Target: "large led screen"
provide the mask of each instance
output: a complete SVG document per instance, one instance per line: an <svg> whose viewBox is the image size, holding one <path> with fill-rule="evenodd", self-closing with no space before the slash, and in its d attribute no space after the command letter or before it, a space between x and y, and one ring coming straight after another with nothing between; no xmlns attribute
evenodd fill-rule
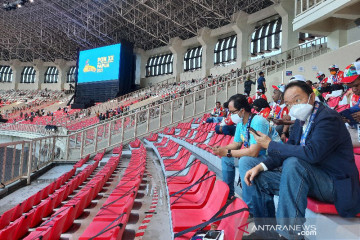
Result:
<svg viewBox="0 0 360 240"><path fill-rule="evenodd" d="M78 84L96 82L112 80L118 80L119 78L120 64L121 44L117 44L115 45L107 46L89 50L81 51L80 50L79 57Z"/></svg>

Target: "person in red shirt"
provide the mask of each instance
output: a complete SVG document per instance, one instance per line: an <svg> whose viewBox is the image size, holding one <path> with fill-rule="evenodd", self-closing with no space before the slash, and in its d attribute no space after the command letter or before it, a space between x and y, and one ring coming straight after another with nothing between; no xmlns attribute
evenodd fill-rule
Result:
<svg viewBox="0 0 360 240"><path fill-rule="evenodd" d="M272 87L274 88L273 95L272 97L274 102L273 101L272 108L272 116L269 116L273 119L272 120L276 126L275 128L281 138L282 141L285 142L287 137L289 133L289 126L291 125L285 125L283 124L284 120L289 122L290 118L289 115L289 111L284 102L284 95L285 87L286 86L282 85L277 86L273 85Z"/></svg>
<svg viewBox="0 0 360 240"><path fill-rule="evenodd" d="M263 94L263 90L262 89L258 89L255 96L253 97L253 101L257 100L255 99L260 99L261 98L267 101L267 98L265 94Z"/></svg>
<svg viewBox="0 0 360 240"><path fill-rule="evenodd" d="M344 72L339 70L339 68L336 64L329 66L330 76L328 77L332 84L341 84L342 79L343 81L344 76Z"/></svg>
<svg viewBox="0 0 360 240"><path fill-rule="evenodd" d="M264 118L268 118L270 114L271 110L271 109L268 102L264 99L262 98L258 98L260 99L256 99L253 104L253 107L256 112L258 112L258 115L260 115L264 117Z"/></svg>

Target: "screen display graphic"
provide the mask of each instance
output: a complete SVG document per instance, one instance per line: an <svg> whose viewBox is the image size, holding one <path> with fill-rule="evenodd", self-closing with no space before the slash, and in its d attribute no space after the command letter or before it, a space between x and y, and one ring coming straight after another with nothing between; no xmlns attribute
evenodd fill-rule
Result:
<svg viewBox="0 0 360 240"><path fill-rule="evenodd" d="M79 54L78 84L104 81L113 80L118 80L119 78L120 64L121 44L114 45L108 46L82 51Z"/></svg>

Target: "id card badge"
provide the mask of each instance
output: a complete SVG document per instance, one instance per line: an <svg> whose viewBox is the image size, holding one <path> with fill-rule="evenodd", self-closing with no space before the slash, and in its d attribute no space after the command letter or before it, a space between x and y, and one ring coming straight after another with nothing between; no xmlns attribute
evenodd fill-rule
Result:
<svg viewBox="0 0 360 240"><path fill-rule="evenodd" d="M358 142L360 142L360 124L357 124L358 138Z"/></svg>

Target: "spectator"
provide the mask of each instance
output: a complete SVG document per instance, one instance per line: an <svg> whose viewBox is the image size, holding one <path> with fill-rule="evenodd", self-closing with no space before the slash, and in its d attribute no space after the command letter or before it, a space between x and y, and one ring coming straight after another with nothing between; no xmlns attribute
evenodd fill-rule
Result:
<svg viewBox="0 0 360 240"><path fill-rule="evenodd" d="M264 73L262 72L260 72L259 75L260 76L257 81L258 86L257 87L258 91L260 88L264 94L267 90L266 85L266 81L264 77Z"/></svg>
<svg viewBox="0 0 360 240"><path fill-rule="evenodd" d="M335 84L340 84L344 76L344 72L339 70L339 68L336 64L329 66L330 76L328 77L330 81L330 83Z"/></svg>
<svg viewBox="0 0 360 240"><path fill-rule="evenodd" d="M244 91L247 96L249 96L251 92L251 88L252 86L250 85L255 85L255 82L250 79L250 75L248 75L246 81L244 83Z"/></svg>
<svg viewBox="0 0 360 240"><path fill-rule="evenodd" d="M252 100L255 101L257 99L263 98L264 99L267 101L267 98L265 94L263 94L263 90L262 89L258 89L255 96L254 96Z"/></svg>
<svg viewBox="0 0 360 240"><path fill-rule="evenodd" d="M269 117L271 110L271 109L268 102L264 99L262 98L258 98L260 99L256 99L253 104L253 107L256 112L258 112L258 116L259 115L267 119Z"/></svg>
<svg viewBox="0 0 360 240"><path fill-rule="evenodd" d="M290 109L290 114L297 119L287 144L280 145L261 132L257 132L260 136L253 135L260 147L267 149L268 157L260 164L255 160L246 162L242 165L247 171L245 177L246 184L254 189L252 197L255 225L262 224L272 224L275 217L274 195L279 195L279 200L276 215L277 224L284 226L291 226L302 225L305 221L305 212L307 205L307 197L310 196L323 202L334 203L339 214L343 217L353 217L360 212L360 196L359 173L355 164L350 136L338 113L315 101L315 95L310 87L306 83L298 82L292 82L286 87L284 96L285 102ZM287 239L298 239L300 228L288 228L279 233ZM253 239L260 236L264 238L277 234L273 232L259 231L250 235ZM280 166L282 170L278 171ZM305 121L304 125L301 121Z"/></svg>
<svg viewBox="0 0 360 240"><path fill-rule="evenodd" d="M232 121L231 118L231 114L228 114L228 102L225 102L224 105L225 111L224 111L226 115L223 118L220 124L215 126L215 132L218 134L222 134L227 135L234 136L236 127ZM230 99L229 102L231 99L230 97Z"/></svg>
<svg viewBox="0 0 360 240"><path fill-rule="evenodd" d="M348 109L341 112L340 113L343 117L345 122L349 123L352 127L348 129L350 133L352 140L353 145L356 146L360 146L360 144L358 140L358 132L356 126L356 124L360 122L360 100L359 100L354 104L355 103L351 103L352 107ZM344 77L342 81L343 84L347 84L348 86L352 88L353 95L360 96L360 63L358 62L353 62L355 63L351 64L346 68Z"/></svg>
<svg viewBox="0 0 360 240"><path fill-rule="evenodd" d="M220 102L216 102L216 106L215 107L211 113L211 117L206 120L206 123L217 123L222 121L223 117L224 114L223 109Z"/></svg>
<svg viewBox="0 0 360 240"><path fill-rule="evenodd" d="M284 95L285 87L284 85L274 86L275 85L271 86L274 88L273 95L272 97L274 102L272 107L272 111L273 113L271 117L274 123L277 124L276 129L276 130L280 136L282 141L285 142L288 135L289 129L289 125L285 125L280 122L280 120L290 120L289 115L288 117L289 111L284 102Z"/></svg>
<svg viewBox="0 0 360 240"><path fill-rule="evenodd" d="M236 94L229 99L229 111L231 114L231 120L236 124L236 128L234 142L224 147L217 147L213 148L214 154L221 156L223 180L228 184L230 189L229 198L231 198L234 194L235 167L234 164L235 158L240 158L239 163L239 170L243 188L242 196L243 200L247 203L250 208L252 207L251 199L253 188L249 188L245 186L243 181L246 171L243 171L242 165L248 161L255 161L259 163L265 160L266 151L258 145L253 136L250 136L250 132L249 127L250 127L265 134L269 134L269 123L263 118L257 115L253 115L251 112L251 108L245 96L240 94Z"/></svg>

